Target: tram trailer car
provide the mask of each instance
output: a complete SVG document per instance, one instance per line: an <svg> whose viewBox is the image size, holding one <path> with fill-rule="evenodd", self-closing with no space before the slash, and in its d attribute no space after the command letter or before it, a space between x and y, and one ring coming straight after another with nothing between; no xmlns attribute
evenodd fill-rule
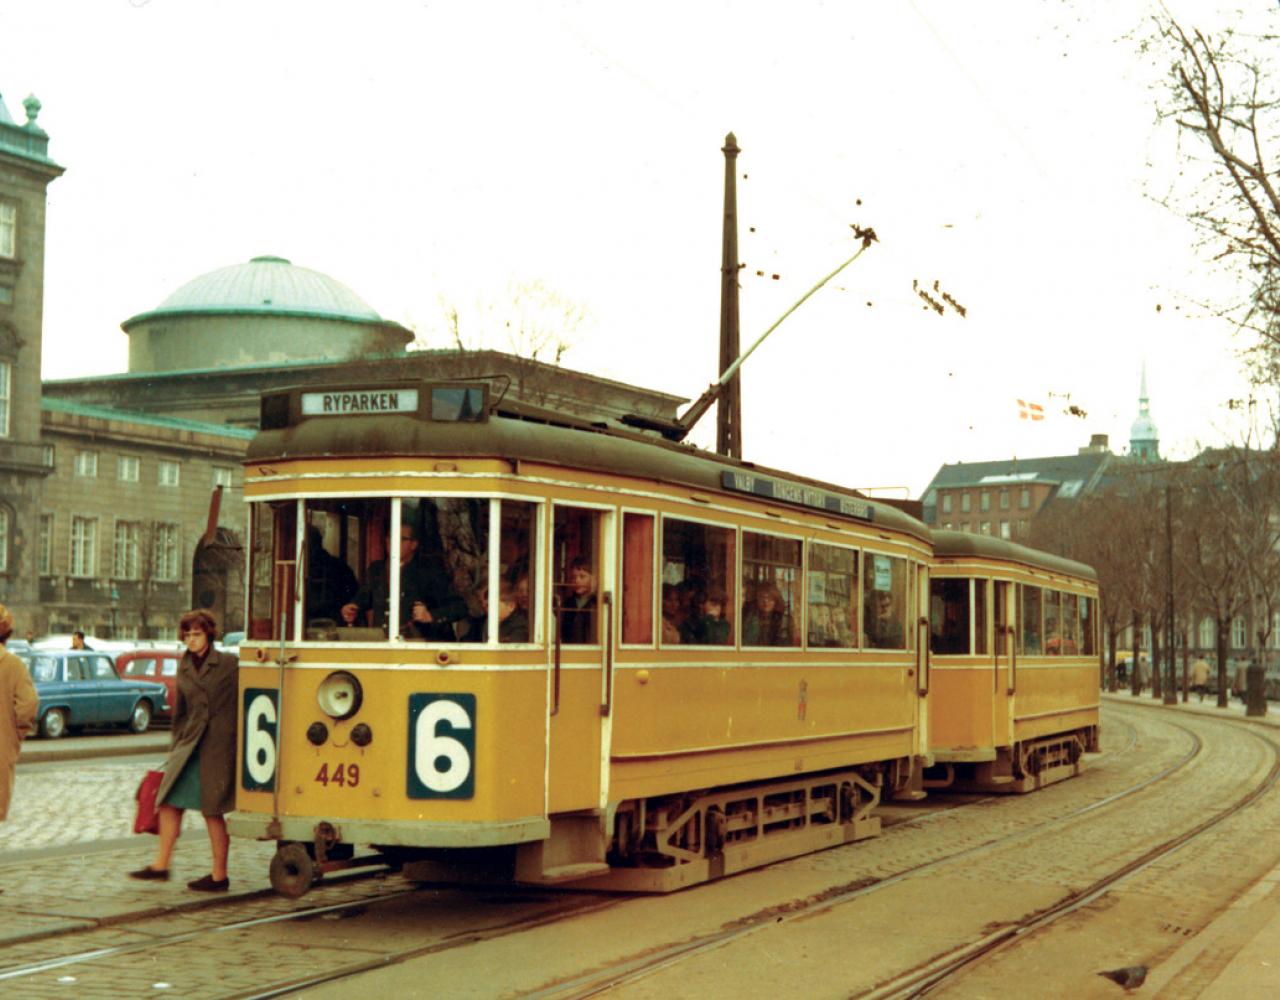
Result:
<svg viewBox="0 0 1280 1000"><path fill-rule="evenodd" d="M271 881L294 896L365 844L423 880L478 878L660 892L880 832L875 807L890 796L921 798L930 706L927 662L930 530L902 511L846 490L650 438L490 399L488 384L412 384L294 389L263 397L261 427L246 459L245 492L250 509L249 628L241 647L239 780L232 835L278 841Z"/></svg>
<svg viewBox="0 0 1280 1000"><path fill-rule="evenodd" d="M926 773L925 787L1022 793L1081 772L1084 752L1099 750L1100 661L1098 651L1098 587L1096 573L1088 566L993 537L935 529L930 584L930 667L932 692L929 741L934 764Z"/></svg>

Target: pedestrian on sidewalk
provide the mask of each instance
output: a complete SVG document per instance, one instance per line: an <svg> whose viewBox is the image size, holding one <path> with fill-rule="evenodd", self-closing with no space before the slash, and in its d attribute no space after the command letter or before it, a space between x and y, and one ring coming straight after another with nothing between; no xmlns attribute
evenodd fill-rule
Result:
<svg viewBox="0 0 1280 1000"><path fill-rule="evenodd" d="M20 752L21 742L33 729L38 709L38 698L25 663L5 647L13 631L14 623L12 615L4 605L0 603L0 820L6 819L16 773L16 763Z"/></svg>
<svg viewBox="0 0 1280 1000"><path fill-rule="evenodd" d="M178 632L187 647L178 668L176 702L173 713L171 747L157 795L159 819L159 840L156 858L151 865L128 874L135 879L168 881L172 850L180 834L184 810L199 808L204 817L212 852L212 873L187 883L190 890L216 893L230 888L227 870L229 839L224 815L234 808L237 715L236 710L238 657L213 647L218 627L209 612L195 609L182 616Z"/></svg>
<svg viewBox="0 0 1280 1000"><path fill-rule="evenodd" d="M1198 694L1200 703L1204 701L1211 669L1203 656L1198 656L1192 665L1191 670L1192 690Z"/></svg>

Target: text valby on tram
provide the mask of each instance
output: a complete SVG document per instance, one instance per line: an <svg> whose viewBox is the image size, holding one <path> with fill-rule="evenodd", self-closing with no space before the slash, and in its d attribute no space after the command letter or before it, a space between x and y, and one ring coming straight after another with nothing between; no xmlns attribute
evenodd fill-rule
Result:
<svg viewBox="0 0 1280 1000"><path fill-rule="evenodd" d="M1090 568L993 538L933 531L900 509L852 491L490 397L488 382L301 388L264 396L261 428L246 459L245 491L251 512L249 635L241 647L239 785L232 834L279 841L271 881L292 895L363 847L421 879L498 878L609 889L665 891L797 854L878 834L877 804L947 786L1023 792L1076 772L1098 738L1097 581Z"/></svg>

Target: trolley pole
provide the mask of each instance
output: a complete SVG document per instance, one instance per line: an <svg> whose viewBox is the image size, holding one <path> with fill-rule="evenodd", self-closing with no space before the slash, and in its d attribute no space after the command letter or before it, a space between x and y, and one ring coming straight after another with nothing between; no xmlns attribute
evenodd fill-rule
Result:
<svg viewBox="0 0 1280 1000"><path fill-rule="evenodd" d="M722 377L738 358L740 330L739 316L738 259L736 206L736 159L740 150L731 131L726 136L722 150L725 160L724 200L722 250L722 277L719 350L719 372ZM736 372L721 391L717 409L717 453L739 459L742 453L740 380Z"/></svg>

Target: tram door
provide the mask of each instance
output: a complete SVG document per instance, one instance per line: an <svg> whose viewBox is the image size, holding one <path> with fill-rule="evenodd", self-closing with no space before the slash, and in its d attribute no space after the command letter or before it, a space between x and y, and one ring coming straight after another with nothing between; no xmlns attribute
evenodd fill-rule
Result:
<svg viewBox="0 0 1280 1000"><path fill-rule="evenodd" d="M993 737L995 746L1008 746L1012 744L1012 696L1015 688L1016 668L1016 656L1013 601L1014 589L1010 581L994 580L993 619L994 623L993 664Z"/></svg>
<svg viewBox="0 0 1280 1000"><path fill-rule="evenodd" d="M548 813L599 808L606 793L613 686L614 609L611 589L614 573L612 514L608 510L555 504L549 564L551 574L548 780Z"/></svg>

